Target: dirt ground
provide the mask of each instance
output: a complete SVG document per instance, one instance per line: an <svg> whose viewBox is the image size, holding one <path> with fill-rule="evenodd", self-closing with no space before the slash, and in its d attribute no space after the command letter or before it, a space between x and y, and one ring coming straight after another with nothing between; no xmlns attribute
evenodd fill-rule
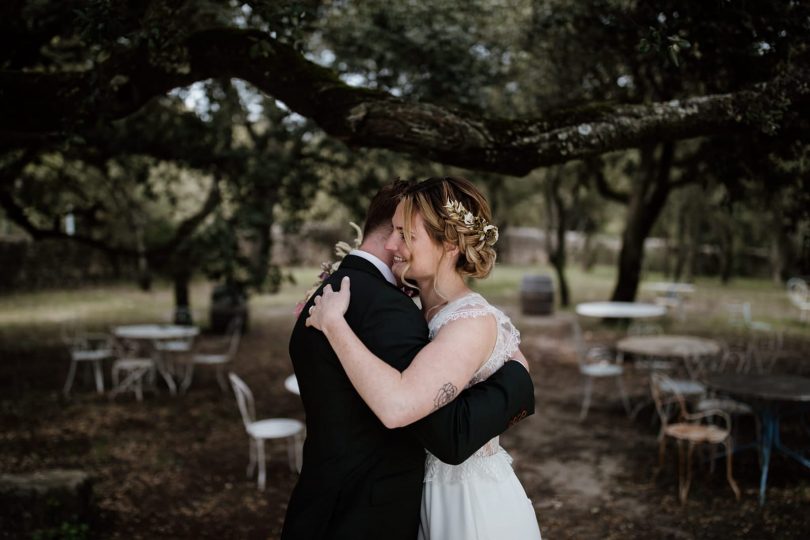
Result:
<svg viewBox="0 0 810 540"><path fill-rule="evenodd" d="M296 475L287 468L285 447L270 445L267 490L261 493L245 474L249 446L232 395L220 392L212 373L199 375L187 396L172 397L165 391L147 395L141 404L131 396L120 396L114 401L96 395L80 376L73 397L64 400L59 393L68 365L65 351L59 346L25 347L11 342L0 343L0 472L24 472L54 468L78 468L93 474L99 515L92 529L92 537L117 539L190 538L277 538ZM597 385L593 407L585 422L578 422L582 383L570 343L566 316L519 319L525 351L531 363L537 398L537 413L508 431L500 442L513 456L515 469L535 507L544 539L639 538L707 539L764 538L810 538L810 472L777 454L772 458L766 505L761 509L757 501L759 470L755 451L741 451L734 457L735 476L742 490L741 502L735 501L721 465L711 474L708 466L698 464L687 504L681 506L677 499L676 449L671 444L664 470L652 481L657 459L656 427L651 424L651 410L646 409L633 421L627 419L610 383ZM286 343L293 323L287 309L256 316L233 368L255 391L258 415L303 418L300 400L283 388L283 379L291 372ZM810 434L786 424L783 438L792 446L810 448ZM626 379L632 398L641 399L646 391L642 376L630 373ZM753 423L741 420L739 438L753 437ZM15 537L8 522L0 533L1 538ZM610 329L589 339L614 339Z"/></svg>

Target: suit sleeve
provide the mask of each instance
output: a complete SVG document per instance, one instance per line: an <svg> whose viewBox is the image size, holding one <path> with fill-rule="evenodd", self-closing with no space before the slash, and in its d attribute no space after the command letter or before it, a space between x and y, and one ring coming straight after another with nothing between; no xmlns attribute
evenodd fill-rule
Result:
<svg viewBox="0 0 810 540"><path fill-rule="evenodd" d="M417 437L426 449L443 462L453 465L462 463L492 438L504 432L507 428L533 413L535 405L533 384L530 376L524 367L517 362L510 361L486 380L463 391L454 401L428 416L406 428Z"/></svg>
<svg viewBox="0 0 810 540"><path fill-rule="evenodd" d="M449 404L421 420L405 428L417 438L425 448L442 461L451 464L458 464L465 460L492 438L501 434L510 426L534 412L534 387L529 373L517 362L510 361L486 380L460 393L458 397ZM420 313L411 306L387 302L378 305L367 314L365 327L358 334L372 352L400 371L404 371L419 351L428 341L425 324Z"/></svg>

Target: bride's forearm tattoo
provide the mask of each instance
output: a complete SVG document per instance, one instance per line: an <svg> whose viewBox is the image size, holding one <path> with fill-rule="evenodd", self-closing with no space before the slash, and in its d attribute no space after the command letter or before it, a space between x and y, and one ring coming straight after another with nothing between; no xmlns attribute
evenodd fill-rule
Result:
<svg viewBox="0 0 810 540"><path fill-rule="evenodd" d="M440 389L434 401L434 410L438 409L442 407L452 401L456 395L458 389L451 383L445 383Z"/></svg>

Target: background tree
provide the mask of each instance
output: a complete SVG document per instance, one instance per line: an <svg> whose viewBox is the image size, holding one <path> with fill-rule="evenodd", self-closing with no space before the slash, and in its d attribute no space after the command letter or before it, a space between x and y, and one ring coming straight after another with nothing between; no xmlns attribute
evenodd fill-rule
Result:
<svg viewBox="0 0 810 540"><path fill-rule="evenodd" d="M634 298L643 262L643 246L673 188L694 181L693 171L710 171L710 149L730 140L767 149L768 156L802 177L809 87L807 66L808 6L798 2L745 4L723 1L656 2L527 0L390 4L382 2L174 2L103 1L13 2L0 7L0 29L6 45L0 54L0 147L11 172L18 157L79 138L108 149L107 138L92 135L115 131L116 118L148 123L149 111L172 90L214 78L228 95L226 80L241 79L347 145L395 150L425 160L498 174L524 175L540 167L606 154L604 163L621 162L624 169L609 169L595 185L610 198L629 202L614 299ZM261 128L251 133L242 117L222 114L222 126L196 147L210 150L192 157L251 199L271 200L276 184L258 171L270 170L271 163L243 159L268 143ZM164 159L178 152L160 131L143 138L118 137L120 153ZM259 244L267 245L268 207L257 208L252 230ZM764 181L740 170L722 177L723 184L743 186ZM296 174L273 174L293 192ZM177 122L189 116L164 111L161 121ZM346 178L371 179L380 176L349 173ZM505 185L495 178L489 186Z"/></svg>

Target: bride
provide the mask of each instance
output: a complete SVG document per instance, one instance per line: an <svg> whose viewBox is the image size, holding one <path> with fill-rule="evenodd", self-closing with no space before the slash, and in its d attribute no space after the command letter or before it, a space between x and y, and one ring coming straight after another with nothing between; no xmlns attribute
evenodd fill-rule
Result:
<svg viewBox="0 0 810 540"><path fill-rule="evenodd" d="M372 354L351 330L344 318L351 297L349 277L343 279L339 293L327 286L316 300L306 324L324 332L356 390L387 428L397 428L413 423L453 400L460 390L488 378L512 356L518 355L519 333L504 314L466 286L465 277L485 278L495 263L494 244L499 236L485 198L471 182L460 177L430 178L406 190L392 219L394 228L385 247L394 253L393 271L405 282L419 288L423 314L428 322L431 341L402 373ZM427 540L512 538L517 539L540 539L540 533L533 507L511 466L511 459L495 437L459 466L447 465L428 453L423 489L419 538Z"/></svg>

